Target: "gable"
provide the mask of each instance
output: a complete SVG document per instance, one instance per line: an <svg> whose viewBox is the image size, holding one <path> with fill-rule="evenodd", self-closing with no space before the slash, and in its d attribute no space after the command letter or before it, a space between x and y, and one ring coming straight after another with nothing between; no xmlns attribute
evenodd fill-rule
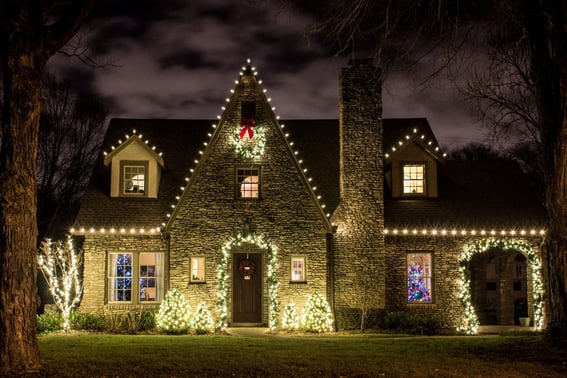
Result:
<svg viewBox="0 0 567 378"><path fill-rule="evenodd" d="M156 153L154 149L149 148L148 145L141 140L142 135L137 135L134 130L134 134L123 143L119 140L120 145L109 154L105 155L104 164L111 170L110 181L110 196L115 197L127 195L131 192L133 197L139 194L145 197L152 198L157 198L161 175L164 163L161 153ZM140 177L134 182L125 178L125 172L136 169L142 171ZM139 184L145 188L142 189L138 188Z"/></svg>
<svg viewBox="0 0 567 378"><path fill-rule="evenodd" d="M322 195L315 193L317 189L309 172L302 164L303 160L294 145L285 129L285 124L279 122L278 118L259 84L251 67L247 65L231 97L223 108L224 112L218 117L219 121L211 126L210 138L204 144L205 148L199 151L200 157L191 164L190 175L187 179L187 185L181 188L172 212L168 214L169 221L163 225L167 231L180 219L190 217L189 213L207 203L213 205L217 203L231 204L233 211L242 213L241 222L246 217L251 218L250 213L259 212L268 217L265 221L269 223L280 217L277 222L293 222L297 219L317 219L323 229L327 232L331 232L331 226L328 218L331 213L325 213L325 204L320 202ZM240 180L253 180L255 198L240 198ZM268 207L272 208L272 214L265 215L265 211ZM260 220L257 213L255 219ZM279 206L280 211L274 210Z"/></svg>

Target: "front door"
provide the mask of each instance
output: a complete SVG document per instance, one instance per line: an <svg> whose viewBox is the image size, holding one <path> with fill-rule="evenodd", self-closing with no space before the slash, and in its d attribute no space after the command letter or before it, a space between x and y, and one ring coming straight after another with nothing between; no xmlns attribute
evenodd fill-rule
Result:
<svg viewBox="0 0 567 378"><path fill-rule="evenodd" d="M262 254L257 254L235 253L233 257L233 323L248 323L257 324L262 323L262 279L263 275L262 268Z"/></svg>

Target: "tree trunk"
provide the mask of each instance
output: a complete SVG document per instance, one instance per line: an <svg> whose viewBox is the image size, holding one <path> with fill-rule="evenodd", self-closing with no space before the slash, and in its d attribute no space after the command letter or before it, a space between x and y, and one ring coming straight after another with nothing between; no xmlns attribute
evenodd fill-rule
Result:
<svg viewBox="0 0 567 378"><path fill-rule="evenodd" d="M543 249L544 264L546 276L547 322L548 334L553 338L564 338L567 333L567 113L566 109L567 75L567 7L562 0L543 2L532 0L520 1L531 57L530 74L534 81L538 110L538 125L542 139L546 192L546 205L549 221L549 229Z"/></svg>
<svg viewBox="0 0 567 378"><path fill-rule="evenodd" d="M36 335L36 315L38 300L36 281L37 267L36 184L36 155L37 157L39 119L41 107L41 76L46 60L41 44L32 42L33 29L18 33L5 33L0 41L0 59L2 66L3 93L2 126L0 158L0 275L1 279L0 294L0 376L12 376L26 374L38 374L40 367L39 350Z"/></svg>

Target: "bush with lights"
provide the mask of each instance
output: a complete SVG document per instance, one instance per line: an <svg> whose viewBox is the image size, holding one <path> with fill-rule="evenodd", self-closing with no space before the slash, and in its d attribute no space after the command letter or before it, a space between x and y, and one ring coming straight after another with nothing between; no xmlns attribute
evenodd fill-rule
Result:
<svg viewBox="0 0 567 378"><path fill-rule="evenodd" d="M204 303L200 303L197 308L195 312L191 316L190 328L197 334L204 334L213 332L215 327L212 315L208 308Z"/></svg>
<svg viewBox="0 0 567 378"><path fill-rule="evenodd" d="M290 302L285 306L282 321L282 326L281 324L282 329L290 331L297 330L299 327L299 316L296 310L294 302Z"/></svg>
<svg viewBox="0 0 567 378"><path fill-rule="evenodd" d="M307 332L330 332L334 330L333 324L334 322L330 307L325 297L318 293L313 293L308 299L302 311L301 325Z"/></svg>
<svg viewBox="0 0 567 378"><path fill-rule="evenodd" d="M169 291L168 292L160 306L159 310L156 316L156 327L161 332L169 334L178 334L187 333L190 328L190 320L191 318L190 307L183 294L174 288Z"/></svg>

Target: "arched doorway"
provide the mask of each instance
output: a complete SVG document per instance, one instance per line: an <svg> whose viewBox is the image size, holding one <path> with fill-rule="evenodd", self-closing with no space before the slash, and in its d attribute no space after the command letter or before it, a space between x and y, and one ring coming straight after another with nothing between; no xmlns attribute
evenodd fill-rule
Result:
<svg viewBox="0 0 567 378"><path fill-rule="evenodd" d="M528 312L534 328L538 330L542 329L544 317L543 306L543 285L541 275L541 266L539 257L536 253L535 247L524 240L508 239L487 238L473 241L464 246L460 259L460 280L458 288L463 307L463 316L462 323L456 327L458 331L462 331L469 334L475 334L478 330L479 320L472 300L471 271L471 259L475 256L491 250L499 250L503 252L508 252L521 253L527 260L527 270ZM516 256L514 253L514 260Z"/></svg>
<svg viewBox="0 0 567 378"><path fill-rule="evenodd" d="M513 250L505 251L498 249L493 249L475 255L471 258L470 265L471 287L471 301L481 325L520 325L519 318L528 316L527 259L522 253Z"/></svg>

